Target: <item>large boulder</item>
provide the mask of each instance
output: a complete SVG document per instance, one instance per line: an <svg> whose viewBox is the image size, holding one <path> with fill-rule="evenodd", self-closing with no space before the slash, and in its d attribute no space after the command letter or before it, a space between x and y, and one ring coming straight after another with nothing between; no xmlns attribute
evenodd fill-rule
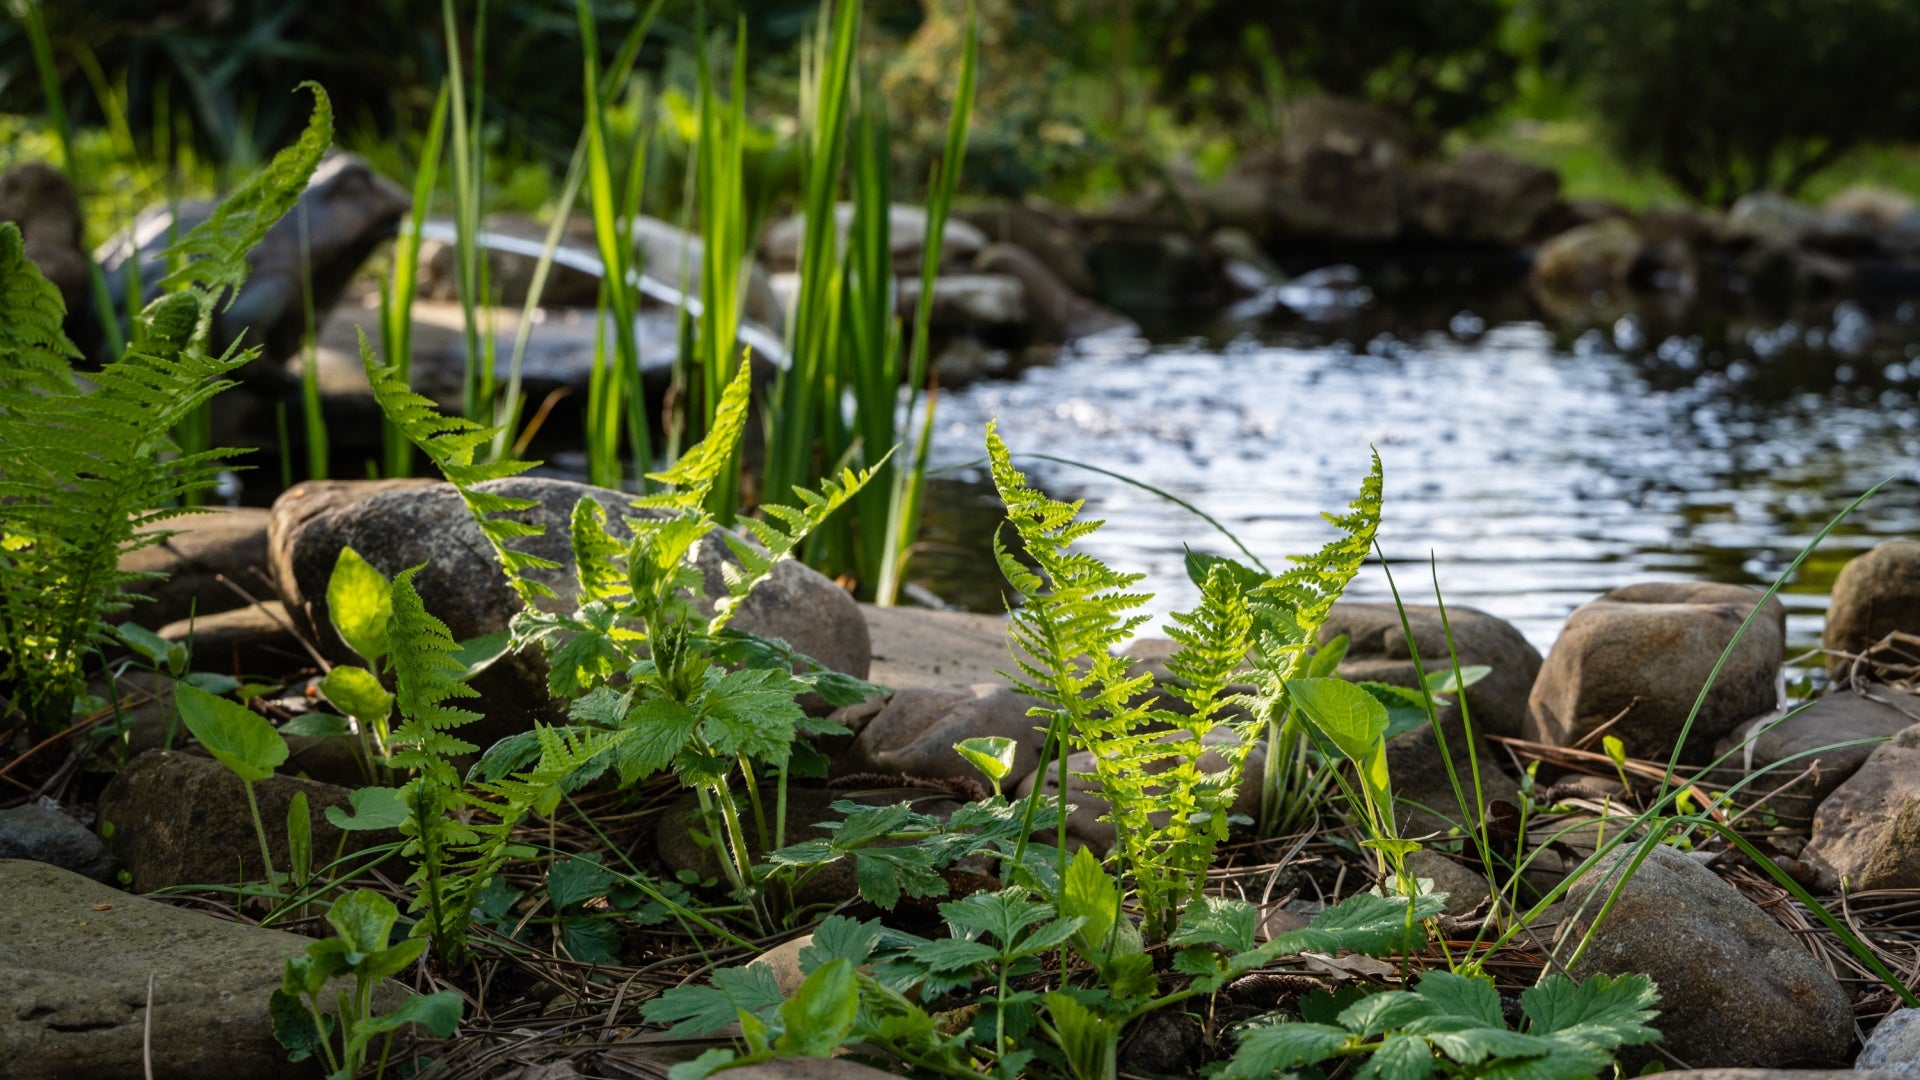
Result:
<svg viewBox="0 0 1920 1080"><path fill-rule="evenodd" d="M1828 671L1835 680L1847 679L1853 667L1853 658L1895 631L1920 635L1920 541L1895 540L1883 542L1844 565L1834 583L1822 638L1823 647L1828 651ZM1871 678L1871 666L1862 669Z"/></svg>
<svg viewBox="0 0 1920 1080"><path fill-rule="evenodd" d="M30 161L0 173L0 220L19 225L26 256L57 287L69 313L79 313L88 306L88 265L83 242L83 225L78 200L66 175L48 164Z"/></svg>
<svg viewBox="0 0 1920 1080"><path fill-rule="evenodd" d="M1271 241L1316 240L1375 243L1392 241L1402 232L1405 195L1412 158L1411 140L1404 123L1385 111L1358 101L1318 96L1295 104L1289 112L1285 137L1274 150L1245 155L1235 171L1259 176L1267 183L1272 201Z"/></svg>
<svg viewBox="0 0 1920 1080"><path fill-rule="evenodd" d="M1617 588L1575 610L1549 654L1530 693L1527 738L1554 746L1574 746L1599 726L1613 722L1607 733L1621 739L1629 756L1666 760L1680 736L1695 702L1725 650L1763 594L1745 586L1711 583L1653 582ZM1717 677L1686 737L1680 760L1688 764L1706 761L1715 742L1742 722L1772 710L1777 703L1776 681L1784 658L1785 608L1773 598L1752 622Z"/></svg>
<svg viewBox="0 0 1920 1080"><path fill-rule="evenodd" d="M260 508L223 508L172 519L155 528L172 534L159 543L127 553L118 560L121 571L156 575L133 588L147 598L138 600L119 618L152 629L195 615L204 617L246 605L242 591L270 599L272 581L266 576L268 511Z"/></svg>
<svg viewBox="0 0 1920 1080"><path fill-rule="evenodd" d="M974 226L994 245L1008 245L1028 252L1072 293L1084 296L1092 293L1093 283L1083 251L1083 242L1077 221L1072 214L1041 204L1004 202L973 210L956 209L953 216Z"/></svg>
<svg viewBox="0 0 1920 1080"><path fill-rule="evenodd" d="M1837 888L1844 884L1851 890L1920 888L1920 724L1911 725L1877 748L1855 772L1820 804L1815 816L1812 836L1801 857L1813 865L1824 887Z"/></svg>
<svg viewBox="0 0 1920 1080"><path fill-rule="evenodd" d="M312 1064L292 1065L274 1037L267 1002L281 984L285 958L300 953L310 940L284 931L249 926L117 891L87 878L40 862L0 860L0 1003L0 1075L13 1080L74 1080L149 1076L157 1080L201 1080L212 1077L286 1078L316 1075ZM407 996L403 987L385 979L375 989L375 1010L390 1011Z"/></svg>
<svg viewBox="0 0 1920 1080"><path fill-rule="evenodd" d="M276 501L270 531L270 562L289 612L331 658L351 662L353 657L328 624L325 589L342 546L351 546L385 575L426 564L413 581L429 608L459 641L504 631L521 604L457 491L450 484L421 480L365 482L316 482L295 486ZM872 660L867 626L851 596L828 579L794 560L783 561L742 607L733 626L783 640L833 670L864 678ZM529 575L555 591L548 605L569 611L577 594L568 535L573 506L584 497L594 497L609 509L611 531L625 535L620 519L632 497L579 483L550 479L518 478L482 484L481 490L535 502L533 508L503 517L544 528L544 535L514 541L517 548L560 564ZM533 649L505 657L474 680L486 718L462 733L479 744L529 728L534 719L555 723L565 717L565 704L547 693L545 656ZM735 561L716 531L697 548L709 595L725 595L722 566Z"/></svg>
<svg viewBox="0 0 1920 1080"><path fill-rule="evenodd" d="M1552 295L1583 299L1595 293L1603 293L1625 289L1647 242L1631 221L1618 217L1608 217L1568 229L1542 244L1535 256L1530 273L1530 282L1535 289Z"/></svg>
<svg viewBox="0 0 1920 1080"><path fill-rule="evenodd" d="M921 272L925 238L930 222L924 207L894 203L889 211L889 235L891 260L896 274L917 278ZM806 226L805 216L797 214L768 225L761 240L760 253L770 269L776 272L798 269ZM940 266L944 269L962 269L988 243L987 238L978 228L957 217L949 217L943 227ZM839 203L835 215L839 245L844 248L854 214L852 203Z"/></svg>
<svg viewBox="0 0 1920 1080"><path fill-rule="evenodd" d="M1396 805L1396 818L1402 836L1420 836L1428 834L1465 835L1476 830L1488 804L1498 801L1517 805L1521 797L1518 783L1498 767L1499 757L1477 733L1470 742L1457 717L1441 720L1446 746L1443 754L1440 734L1429 723L1396 736L1386 744L1386 759Z"/></svg>
<svg viewBox="0 0 1920 1080"><path fill-rule="evenodd" d="M1004 615L865 605L859 609L868 626L872 648L871 680L893 688L964 686L979 683L1006 683L999 673L1017 671L1008 619Z"/></svg>
<svg viewBox="0 0 1920 1080"><path fill-rule="evenodd" d="M962 740L979 737L1005 737L1013 740L1017 750L1007 787L1033 770L1045 740L1045 727L1028 712L1042 704L1036 699L991 682L964 686L945 686L896 689L892 694L837 711L832 717L855 732L850 749L834 760L834 772L839 775L867 772L935 779L966 778L985 781L980 772L952 748Z"/></svg>
<svg viewBox="0 0 1920 1080"><path fill-rule="evenodd" d="M1819 231L1822 224L1820 214L1814 209L1776 192L1763 191L1742 196L1729 210L1721 228L1721 239L1728 243L1783 249L1798 246Z"/></svg>
<svg viewBox="0 0 1920 1080"><path fill-rule="evenodd" d="M272 383L286 384L278 365L298 352L308 330L308 301L316 317L325 317L373 250L396 234L401 218L412 205L409 193L353 154L333 154L316 169L295 210L282 217L248 253L249 273L246 283L230 303L215 310L211 342L216 353L239 341L263 347L262 359L245 370ZM107 276L108 294L116 305L124 305L131 285L138 284L142 305L158 295L167 272L167 254L173 235L181 235L210 217L215 205L209 201L157 206L143 213L129 230L94 253ZM128 312L118 312L124 325Z"/></svg>
<svg viewBox="0 0 1920 1080"><path fill-rule="evenodd" d="M1520 736L1526 719L1528 695L1543 662L1538 652L1511 623L1474 608L1450 606L1444 627L1439 607L1410 605L1404 609L1413 637L1411 649L1399 608L1390 603L1336 602L1317 636L1323 644L1343 634L1349 638L1348 651L1338 670L1344 678L1413 687L1421 680L1411 657L1417 650L1425 672L1451 670L1448 630L1462 666L1486 665L1492 671L1465 691L1465 700L1477 730L1503 736Z"/></svg>
<svg viewBox="0 0 1920 1080"><path fill-rule="evenodd" d="M953 273L935 278L929 312L929 323L934 330L949 333L961 332L989 336L1026 333L1029 323L1026 292L1020 277L997 273ZM897 284L897 304L903 318L912 318L920 297L921 287L919 277L904 277Z"/></svg>
<svg viewBox="0 0 1920 1080"><path fill-rule="evenodd" d="M1093 295L1102 303L1124 311L1173 310L1217 304L1226 298L1219 256L1198 236L1183 228L1121 216L1110 216L1085 221L1086 258L1094 284Z"/></svg>
<svg viewBox="0 0 1920 1080"><path fill-rule="evenodd" d="M1624 885L1570 972L1573 976L1647 974L1658 986L1663 997L1653 1026L1663 1033L1662 1048L1696 1067L1741 1067L1844 1062L1852 1048L1853 1026L1850 998L1824 966L1781 925L1707 868L1673 847L1657 846ZM1565 957L1588 930L1636 850L1626 843L1577 881L1565 897L1560 954ZM1634 1050L1624 1056L1630 1069L1651 1056L1647 1050Z"/></svg>
<svg viewBox="0 0 1920 1080"><path fill-rule="evenodd" d="M179 751L154 749L133 760L117 774L100 797L98 811L101 822L112 824L110 846L131 875L131 886L142 893L183 885L231 885L240 880L263 880L259 843L244 783L218 761ZM286 819L294 795L306 794L314 853L331 855L344 837L323 815L328 806L349 807L349 790L289 776L274 776L253 785L275 870L289 869ZM371 833L343 834L349 851L364 846Z"/></svg>
<svg viewBox="0 0 1920 1080"><path fill-rule="evenodd" d="M1473 148L1446 162L1427 166L1414 173L1407 193L1407 212L1410 225L1432 238L1453 242L1517 247L1531 239L1539 223L1557 206L1561 181L1556 171L1491 150Z"/></svg>
<svg viewBox="0 0 1920 1080"><path fill-rule="evenodd" d="M1729 783L1754 774L1766 774L1748 784L1738 797L1745 803L1765 796L1768 806L1778 817L1809 824L1817 807L1859 769L1879 745L1866 740L1886 740L1920 721L1920 695L1877 687L1866 693L1836 692L1807 703L1775 711L1739 728L1715 748L1715 757L1731 753L1722 768Z"/></svg>

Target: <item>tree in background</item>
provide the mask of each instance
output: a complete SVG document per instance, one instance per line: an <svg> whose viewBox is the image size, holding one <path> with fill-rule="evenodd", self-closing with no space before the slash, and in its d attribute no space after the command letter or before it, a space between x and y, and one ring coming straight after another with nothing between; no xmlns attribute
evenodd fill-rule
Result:
<svg viewBox="0 0 1920 1080"><path fill-rule="evenodd" d="M1119 0L1139 23L1132 36L1163 70L1162 95L1194 112L1207 111L1231 123L1246 122L1250 110L1314 90L1375 103L1401 116L1428 142L1494 114L1512 95L1519 59L1501 45L1508 4L1503 0Z"/></svg>
<svg viewBox="0 0 1920 1080"><path fill-rule="evenodd" d="M1724 205L1749 192L1768 188L1791 195L1819 172L1865 144L1913 137L1920 129L1920 83L1911 76L1912 59L1920 53L1920 5L1911 0L1553 0L1537 4L1544 30L1541 61L1551 72L1582 86L1617 150L1631 162L1654 168L1696 201Z"/></svg>

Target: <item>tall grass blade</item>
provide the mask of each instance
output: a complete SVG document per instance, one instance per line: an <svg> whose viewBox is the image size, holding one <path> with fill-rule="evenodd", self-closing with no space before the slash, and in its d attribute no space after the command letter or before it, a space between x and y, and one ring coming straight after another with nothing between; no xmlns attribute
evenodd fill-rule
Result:
<svg viewBox="0 0 1920 1080"><path fill-rule="evenodd" d="M410 383L411 359L412 307L417 286L423 226L432 201L445 140L445 130L450 104L450 88L443 82L433 109L414 186L410 226L396 244L393 269L388 289L382 294L381 324L384 353L402 381ZM409 475L414 451L410 441L389 422L383 421L383 476L400 477Z"/></svg>

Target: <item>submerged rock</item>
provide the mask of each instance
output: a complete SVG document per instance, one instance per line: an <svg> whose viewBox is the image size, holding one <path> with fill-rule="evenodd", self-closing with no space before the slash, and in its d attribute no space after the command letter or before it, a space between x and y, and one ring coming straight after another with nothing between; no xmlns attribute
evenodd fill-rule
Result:
<svg viewBox="0 0 1920 1080"><path fill-rule="evenodd" d="M1542 245L1535 256L1530 274L1530 283L1538 290L1577 299L1625 288L1646 245L1644 238L1630 221L1615 216L1572 228L1555 236Z"/></svg>
<svg viewBox="0 0 1920 1080"><path fill-rule="evenodd" d="M269 557L288 611L332 659L356 662L327 622L326 586L341 547L350 545L386 576L425 563L414 581L428 608L460 641L504 631L521 604L462 500L450 483L418 480L313 482L293 487L274 504ZM851 596L830 580L794 560L786 560L742 607L732 626L782 640L831 669L864 678L872 661L867 626ZM545 535L514 540L514 547L558 562L559 567L529 574L555 591L554 608L569 610L577 594L568 529L574 506L582 497L595 497L609 510L609 529L623 536L628 495L575 482L517 477L481 485L481 490L536 502L531 509L501 517L545 527ZM484 747L493 740L529 728L535 719L556 723L565 717L565 704L548 695L545 654L533 649L508 655L473 680L482 697L473 707L487 716L461 734ZM721 566L734 561L716 532L698 547L709 594L725 595Z"/></svg>
<svg viewBox="0 0 1920 1080"><path fill-rule="evenodd" d="M1875 749L1858 770L1821 803L1814 817L1813 833L1801 856L1816 868L1823 887L1857 890L1893 888L1920 888L1920 724L1915 724Z"/></svg>
<svg viewBox="0 0 1920 1080"><path fill-rule="evenodd" d="M1661 992L1660 1014L1652 1024L1665 1036L1660 1046L1686 1063L1703 1067L1745 1067L1845 1061L1852 1047L1852 1012L1848 995L1821 963L1783 927L1714 873L1673 847L1657 846L1627 882L1582 955L1570 966L1573 976L1647 974ZM1568 920L1561 933L1563 957L1586 931L1635 851L1628 843L1574 884L1561 908ZM1650 1058L1650 1050L1632 1050L1622 1056L1629 1069Z"/></svg>
<svg viewBox="0 0 1920 1080"><path fill-rule="evenodd" d="M1606 732L1621 739L1629 756L1664 760L1672 750L1709 675L1762 593L1744 586L1709 583L1652 582L1615 589L1574 611L1547 657L1529 697L1528 738L1554 746L1574 746L1595 729L1620 717ZM1776 682L1784 657L1785 607L1774 598L1750 625L1716 680L1687 736L1680 762L1703 763L1715 742L1743 721L1772 710L1777 702Z"/></svg>
<svg viewBox="0 0 1920 1080"><path fill-rule="evenodd" d="M1888 540L1848 562L1836 577L1821 642L1829 652L1827 663L1829 675L1837 681L1848 678L1854 664L1849 654L1861 653L1894 631L1920 635L1920 541ZM1872 678L1871 668L1862 667L1868 678Z"/></svg>
<svg viewBox="0 0 1920 1080"><path fill-rule="evenodd" d="M311 1064L292 1065L274 1037L267 1007L271 993L280 987L285 959L302 951L310 940L284 931L247 926L117 891L70 872L39 862L0 860L0 998L0 1074L14 1080L73 1080L150 1075L157 1080L202 1080L213 1077L279 1078L313 1075ZM375 989L375 1011L389 1011L405 998L405 988L385 979ZM152 1072L144 1072L144 1044L150 1037Z"/></svg>

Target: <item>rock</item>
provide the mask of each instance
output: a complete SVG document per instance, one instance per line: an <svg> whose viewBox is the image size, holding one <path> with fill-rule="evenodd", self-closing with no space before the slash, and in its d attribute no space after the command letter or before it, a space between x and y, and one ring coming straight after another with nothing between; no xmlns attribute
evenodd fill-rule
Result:
<svg viewBox="0 0 1920 1080"><path fill-rule="evenodd" d="M1846 992L1806 948L1762 910L1705 867L1673 847L1657 846L1627 883L1570 973L1576 977L1644 973L1661 988L1660 1016L1652 1024L1665 1035L1661 1048L1698 1067L1777 1066L1796 1063L1845 1061L1853 1043L1852 1009ZM1563 906L1569 920L1560 938L1566 951L1583 935L1633 853L1630 843L1615 851L1572 887ZM1623 1056L1630 1070L1651 1054L1642 1049Z"/></svg>
<svg viewBox="0 0 1920 1080"><path fill-rule="evenodd" d="M444 621L457 641L503 631L520 604L457 492L450 484L420 480L362 482L317 482L295 486L275 503L270 531L270 557L287 609L329 656L349 663L353 659L327 622L324 593L341 546L350 545L387 576L426 563L414 582L432 613ZM864 678L872 660L867 627L851 597L831 580L789 559L743 605L732 625L761 635L785 639L802 653L835 670ZM558 594L550 604L569 609L576 592L567 527L575 504L583 497L597 497L615 519L609 527L624 536L617 518L631 497L577 483L550 479L518 478L481 485L481 490L536 501L536 507L508 517L546 527L545 535L516 541L516 547L562 564L556 569L531 574ZM565 717L565 705L547 695L545 655L532 649L503 658L473 681L481 692L486 719L463 731L461 736L484 747L497 738L527 729L535 718L554 723ZM716 534L699 545L699 561L710 594L725 595L720 566L732 559Z"/></svg>
<svg viewBox="0 0 1920 1080"><path fill-rule="evenodd" d="M1906 728L1872 752L1858 770L1820 804L1814 819L1812 838L1802 852L1802 858L1813 865L1824 887L1837 888L1843 881L1849 890L1920 887L1920 723Z"/></svg>
<svg viewBox="0 0 1920 1080"><path fill-rule="evenodd" d="M1886 187L1871 185L1853 185L1836 193L1825 202L1822 209L1829 219L1839 218L1856 220L1875 230L1888 230L1894 228L1908 215L1920 209L1920 203L1908 193Z"/></svg>
<svg viewBox="0 0 1920 1080"><path fill-rule="evenodd" d="M1888 1075L1920 1079L1920 1009L1900 1008L1885 1016L1870 1033L1854 1063L1855 1070L1876 1070Z"/></svg>
<svg viewBox="0 0 1920 1080"><path fill-rule="evenodd" d="M8 943L0 958L0 1073L13 1080L64 1080L151 1075L157 1080L198 1080L209 1077L288 1078L314 1075L311 1065L293 1065L273 1037L267 1002L281 983L285 958L301 952L310 940L291 933L243 925L121 892L44 863L0 860L0 934ZM405 989L385 979L375 990L375 1011L388 1012L405 998ZM143 1071L143 1042L150 1031L152 1073Z"/></svg>
<svg viewBox="0 0 1920 1080"><path fill-rule="evenodd" d="M1821 220L1817 211L1781 194L1763 191L1749 194L1738 199L1729 210L1721 229L1721 240L1730 243L1785 248L1796 247L1821 228Z"/></svg>
<svg viewBox="0 0 1920 1080"><path fill-rule="evenodd" d="M191 646L192 670L233 675L250 674L274 677L312 662L294 634L291 620L283 604L276 600L206 616L180 620L163 626L158 632L161 638Z"/></svg>
<svg viewBox="0 0 1920 1080"><path fill-rule="evenodd" d="M1124 311L1169 310L1216 305L1226 298L1218 255L1186 229L1122 218L1088 220L1085 255L1094 284L1092 295L1102 303Z"/></svg>
<svg viewBox="0 0 1920 1080"><path fill-rule="evenodd" d="M930 325L941 332L956 333L1024 332L1028 322L1025 290L1019 278L1004 274L962 273L943 275L935 279L930 315ZM903 277L898 281L897 304L903 319L912 319L920 294L920 283L918 277Z"/></svg>
<svg viewBox="0 0 1920 1080"><path fill-rule="evenodd" d="M760 1063L726 1070L730 1075L729 1080L892 1080L896 1074L885 1072L847 1060L836 1058L813 1058L797 1057L775 1059Z"/></svg>
<svg viewBox="0 0 1920 1080"><path fill-rule="evenodd" d="M1920 635L1920 541L1887 540L1845 564L1836 578L1822 636L1823 647L1829 651L1828 674L1837 682L1847 679L1854 663L1849 654L1860 654L1893 631ZM1871 679L1871 669L1863 668Z"/></svg>
<svg viewBox="0 0 1920 1080"><path fill-rule="evenodd" d="M1375 243L1393 240L1401 233L1411 141L1404 124L1385 111L1357 101L1318 96L1298 102L1290 110L1284 139L1274 151L1244 155L1235 172L1262 176L1268 183L1273 212L1270 242L1309 240Z"/></svg>
<svg viewBox="0 0 1920 1080"><path fill-rule="evenodd" d="M195 614L202 617L244 606L247 600L221 580L229 581L255 596L271 597L271 580L266 577L268 512L260 508L223 508L171 519L158 530L174 533L159 543L124 554L118 564L122 571L158 575L133 588L149 598L137 601L119 618L152 630Z"/></svg>
<svg viewBox="0 0 1920 1080"><path fill-rule="evenodd" d="M1452 669L1446 631L1436 606L1407 605L1405 612L1413 633L1413 650L1409 648L1399 609L1391 603L1337 602L1317 636L1323 643L1343 634L1349 638L1348 651L1338 670L1343 677L1357 681L1374 681L1410 687L1419 685L1411 655L1417 651L1426 672ZM1542 665L1541 656L1510 623L1474 608L1450 606L1446 615L1461 666L1486 665L1492 670L1464 693L1476 729L1496 735L1519 736L1525 724L1528 694Z"/></svg>
<svg viewBox="0 0 1920 1080"><path fill-rule="evenodd" d="M999 671L1016 671L1008 620L1003 615L864 605L858 607L869 629L873 650L869 679L893 688L942 687L980 683L1007 683Z"/></svg>
<svg viewBox="0 0 1920 1080"><path fill-rule="evenodd" d="M1496 151L1478 148L1468 149L1450 161L1424 167L1413 174L1407 193L1407 213L1411 226L1434 238L1454 242L1518 247L1533 236L1535 228L1558 203L1560 185L1558 172Z"/></svg>
<svg viewBox="0 0 1920 1080"><path fill-rule="evenodd" d="M1891 1080L1899 1074L1873 1070L1833 1069L1747 1068L1700 1068L1698 1069L1668 1070L1659 1074L1665 1080Z"/></svg>
<svg viewBox="0 0 1920 1080"><path fill-rule="evenodd" d="M262 880L259 845L243 782L218 761L179 751L157 750L144 753L121 769L100 797L98 812L101 822L112 824L110 847L130 873L134 891L149 892L180 885L229 885L244 880ZM276 870L289 869L285 818L294 793L307 794L313 847L317 861L332 855L343 835L323 817L326 806L349 806L348 789L279 775L253 785ZM358 850L374 833L346 833L347 850Z"/></svg>
<svg viewBox="0 0 1920 1080"><path fill-rule="evenodd" d="M924 207L893 203L889 213L890 250L894 269L897 274L917 280L921 272L924 244L929 222ZM761 238L760 255L772 271L790 271L798 268L805 228L805 215L795 215L770 224ZM949 217L943 229L940 262L942 268L964 267L989 241L979 229L959 218ZM836 207L837 243L844 249L854 213L853 204L842 202Z"/></svg>
<svg viewBox="0 0 1920 1080"><path fill-rule="evenodd" d="M216 354L246 336L245 344L262 346L262 358L245 370L286 386L288 381L278 365L297 353L308 326L306 300L309 290L315 316L323 319L375 247L395 236L402 216L412 207L410 194L353 154L334 153L319 165L294 210L279 220L248 254L249 278L232 304L215 312L211 348ZM107 276L108 292L116 305L124 305L131 274L138 273L143 304L159 294L171 233L181 235L209 217L215 204L189 201L175 210L163 205L144 212L130 229L94 254Z"/></svg>
<svg viewBox="0 0 1920 1080"><path fill-rule="evenodd" d="M1542 245L1535 256L1530 273L1530 282L1534 288L1555 294L1583 298L1590 294L1625 289L1646 243L1633 224L1622 218L1612 217L1576 227L1553 237Z"/></svg>
<svg viewBox="0 0 1920 1080"><path fill-rule="evenodd" d="M1387 741L1386 754L1402 836L1413 838L1433 834L1469 833L1478 823L1468 819L1462 796L1470 803L1475 799L1474 766L1478 765L1480 812L1485 814L1485 804L1496 801L1519 802L1519 784L1499 768L1496 754L1485 740L1476 735L1471 757L1465 733L1457 720L1444 720L1447 754L1443 757L1437 736L1431 724L1398 735ZM1448 773L1445 763L1451 757L1454 775ZM1453 782L1458 777L1458 797Z"/></svg>
<svg viewBox="0 0 1920 1080"><path fill-rule="evenodd" d="M1666 760L1715 664L1762 594L1756 589L1727 584L1655 582L1617 588L1574 611L1550 652L1531 691L1526 731L1528 739L1556 746L1573 746L1596 728L1625 713L1607 732L1621 739L1629 756ZM1680 759L1683 764L1704 763L1714 743L1739 724L1776 707L1776 682L1783 659L1785 608L1774 598L1751 624L1719 675L1688 735Z"/></svg>
<svg viewBox="0 0 1920 1080"><path fill-rule="evenodd" d="M1105 332L1130 329L1135 325L1123 316L1073 291L1038 258L1026 249L1007 244L995 243L982 250L975 260L975 269L985 273L1012 278L1020 283L1032 332L1040 340L1063 343Z"/></svg>
<svg viewBox="0 0 1920 1080"><path fill-rule="evenodd" d="M1076 295L1087 296L1093 292L1093 281L1083 251L1084 242L1075 217L1068 212L1041 204L1002 202L977 210L955 210L952 218L970 223L995 245L1008 245L1029 253L1067 289Z"/></svg>
<svg viewBox="0 0 1920 1080"><path fill-rule="evenodd" d="M1092 775L1095 764L1092 752L1083 750L1068 755L1068 802L1073 806L1068 819L1068 837L1103 853L1111 850L1117 842L1117 830L1111 822L1102 818L1112 810ZM1260 778L1264 768L1265 744L1257 744L1249 751L1243 766L1242 781L1229 813L1254 817L1260 812ZM1210 733L1202 742L1206 747L1198 762L1200 769L1217 773L1229 765L1220 748L1236 743L1233 733L1223 728ZM1059 792L1057 764L1050 764L1044 777L1029 771L1016 790L1023 799L1041 785L1049 799ZM1152 815L1154 821L1163 826L1169 817L1163 811ZM1163 772L1172 765L1168 761L1151 770L1154 775Z"/></svg>
<svg viewBox="0 0 1920 1080"><path fill-rule="evenodd" d="M102 842L82 824L56 807L40 803L31 803L0 811L0 860L28 860L49 864L107 884L113 879L113 862Z"/></svg>
<svg viewBox="0 0 1920 1080"><path fill-rule="evenodd" d="M1810 770L1811 775L1766 801L1774 814L1798 822L1810 822L1815 809L1862 765L1877 748L1878 744L1840 746L1862 740L1886 740L1920 721L1920 695L1874 686L1867 693L1834 692L1804 705L1778 710L1741 727L1715 748L1715 757L1732 750L1733 755L1723 767L1728 781L1766 770L1766 776L1747 785L1737 798L1748 804Z"/></svg>
<svg viewBox="0 0 1920 1080"><path fill-rule="evenodd" d="M489 242L483 244L491 291L486 303L518 310L523 307L531 288L531 280L545 246L548 227L519 212L488 215L482 226ZM628 222L638 268L645 277L674 291L685 291L697 300L701 294L702 243L697 235L655 218L637 214ZM552 263L540 303L549 308L596 307L602 275L567 263L564 252ZM457 248L451 241L423 240L418 296L443 301L458 300ZM742 310L746 317L779 333L783 325L764 268L755 262L749 270ZM589 217L572 217L564 228L560 242L563 248L584 257L596 269L601 265L594 225ZM674 308L656 293L642 291L643 303ZM453 222L442 220L434 223L450 229Z"/></svg>
<svg viewBox="0 0 1920 1080"><path fill-rule="evenodd" d="M1407 870L1417 879L1426 879L1433 882L1433 892L1445 894L1445 910L1448 915L1459 917L1467 915L1490 896L1487 880L1477 872L1432 849L1421 849L1408 856L1406 862Z"/></svg>
<svg viewBox="0 0 1920 1080"><path fill-rule="evenodd" d="M1045 741L1044 726L1027 712L1041 702L995 682L971 685L897 689L888 697L837 711L833 717L856 731L850 750L834 762L835 776L863 772L892 773L927 779L968 778L985 782L979 771L952 749L955 743L974 737L1007 737L1016 743L1014 766L1004 784L1010 789L1015 781L1033 770Z"/></svg>
<svg viewBox="0 0 1920 1080"><path fill-rule="evenodd" d="M20 227L25 254L59 291L73 323L98 317L91 312L87 261L83 243L83 225L78 200L65 173L42 162L29 162L15 166L0 175L0 221L14 222Z"/></svg>
<svg viewBox="0 0 1920 1080"><path fill-rule="evenodd" d="M813 935L809 933L789 940L755 957L749 964L765 966L773 970L776 986L783 995L791 997L804 981L805 975L801 970L799 953L813 943Z"/></svg>

